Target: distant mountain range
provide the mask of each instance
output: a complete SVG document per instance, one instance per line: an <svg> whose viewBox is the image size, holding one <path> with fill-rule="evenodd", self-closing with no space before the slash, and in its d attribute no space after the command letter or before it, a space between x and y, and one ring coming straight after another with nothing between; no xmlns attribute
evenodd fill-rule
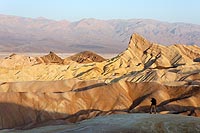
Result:
<svg viewBox="0 0 200 133"><path fill-rule="evenodd" d="M130 37L133 33L138 33L153 42L165 44L167 45L172 44L186 44L191 45L193 44L200 45L200 25L191 24L183 23L172 23L164 22L153 20L145 19L115 20L82 19L82 20L74 22L70 22L65 20L61 21L50 20L45 18L38 18L34 19L14 16L0 15L0 52L47 52L51 51L68 53L71 52L78 52L88 50L94 51L100 53L117 53L122 51L127 48Z"/></svg>

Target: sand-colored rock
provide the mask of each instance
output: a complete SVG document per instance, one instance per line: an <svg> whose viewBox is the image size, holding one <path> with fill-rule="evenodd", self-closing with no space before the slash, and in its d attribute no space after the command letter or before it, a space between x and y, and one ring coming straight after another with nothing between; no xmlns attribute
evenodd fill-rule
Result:
<svg viewBox="0 0 200 133"><path fill-rule="evenodd" d="M3 59L0 59L0 69L5 69L3 68L12 69L23 69L23 67L27 66L31 66L37 63L36 59L32 57L21 55L14 54L10 55L10 56Z"/></svg>
<svg viewBox="0 0 200 133"><path fill-rule="evenodd" d="M42 57L36 57L37 62L40 63L51 64L49 63L63 64L63 62L65 61L53 52L51 50L49 54Z"/></svg>
<svg viewBox="0 0 200 133"><path fill-rule="evenodd" d="M101 115L105 115L123 113L127 114L128 112L139 113L144 112L149 113L150 99L155 96L158 102L158 112L164 112L189 115L200 116L200 109L199 111L200 103L200 88L191 86L187 87L182 86L180 87L171 87L152 82L146 83L134 83L123 81L111 84L105 84L104 82L92 81L76 81L70 80L68 81L57 81L47 82L4 83L0 85L1 94L0 103L0 115L1 117L0 122L1 128L28 127L36 127L37 125L50 120L63 120L69 123L91 118Z"/></svg>
<svg viewBox="0 0 200 133"><path fill-rule="evenodd" d="M13 66L13 63L6 63L3 68L0 68L1 73L0 77L0 81L28 81L37 80L41 81L48 80L46 81L76 78L84 80L103 80L108 83L111 82L115 82L121 80L126 80L134 82L147 82L152 81L169 84L174 82L175 83L181 81L181 85L186 84L190 84L191 80L198 80L200 67L198 62L194 62L194 60L200 57L200 48L196 46L177 45L165 46L158 44L152 43L137 34L133 34L130 40L128 48L123 52L117 56L111 59L101 62L93 62L84 64L80 64L79 60L88 62L88 60L95 61L95 60L88 58L88 54L80 54L71 57L64 60L57 56L55 53L51 52L50 54L36 59L38 60L30 65L21 65L17 70L13 69L5 68L5 66ZM5 62L3 59L1 64ZM20 64L20 61L16 62Z"/></svg>
<svg viewBox="0 0 200 133"><path fill-rule="evenodd" d="M99 55L90 51L83 51L85 52L81 52L77 54L71 56L67 58L66 59L66 60L70 60L80 63L86 63L97 62L101 62L105 61L105 59Z"/></svg>
<svg viewBox="0 0 200 133"><path fill-rule="evenodd" d="M152 43L137 34L133 34L130 40L128 48L117 56L111 59L100 62L93 62L83 63L77 62L78 58L74 61L68 58L64 60L51 51L49 55L33 58L17 55L13 55L6 59L0 59L0 91L1 95L0 100L0 128L29 128L38 126L52 121L57 122L72 123L102 115L136 113L149 113L150 98L155 97L158 102L158 112L162 114L179 114L196 116L200 116L200 66L197 60L200 56L200 48L196 46L177 45L165 46L158 44ZM82 60L88 60L88 56Z"/></svg>

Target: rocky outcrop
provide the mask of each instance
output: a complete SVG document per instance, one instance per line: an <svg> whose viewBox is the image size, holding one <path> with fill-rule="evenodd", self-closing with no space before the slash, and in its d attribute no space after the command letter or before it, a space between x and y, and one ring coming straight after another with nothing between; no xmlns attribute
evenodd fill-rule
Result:
<svg viewBox="0 0 200 133"><path fill-rule="evenodd" d="M101 62L105 61L105 59L99 55L97 55L97 54L90 51L85 51L74 55L67 58L66 60L70 60L74 61L78 63L88 63L97 62Z"/></svg>
<svg viewBox="0 0 200 133"><path fill-rule="evenodd" d="M51 64L49 63L63 64L64 60L57 55L53 52L50 51L49 54L42 57L36 57L37 62L40 63Z"/></svg>
<svg viewBox="0 0 200 133"><path fill-rule="evenodd" d="M105 117L99 117L92 119L80 122L81 123L66 125L57 125L56 122L54 126L47 126L26 130L26 132L48 133L59 132L89 132L87 131L94 132L126 132L124 133L131 132L145 132L143 133L150 132L199 132L200 130L199 126L200 120L200 119L192 117L187 117L179 115L162 115L156 114L158 115L142 114L121 114L119 115L112 115ZM16 133L21 131L23 130L3 130L2 133L7 133L11 132Z"/></svg>
<svg viewBox="0 0 200 133"><path fill-rule="evenodd" d="M177 45L165 46L149 42L149 41L137 34L133 34L130 40L129 44L128 49L121 54L118 58L119 59L123 60L123 62L127 62L133 60L135 64L132 63L132 65L137 66L143 66L140 68L144 69L151 68L159 68L157 69L176 67L182 65L194 64L193 60L197 57L199 57L200 48L196 46Z"/></svg>

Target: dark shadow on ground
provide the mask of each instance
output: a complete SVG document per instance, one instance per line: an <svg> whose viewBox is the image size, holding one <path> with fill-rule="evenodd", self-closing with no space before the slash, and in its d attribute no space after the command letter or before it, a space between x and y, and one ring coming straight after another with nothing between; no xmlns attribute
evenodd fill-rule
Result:
<svg viewBox="0 0 200 133"><path fill-rule="evenodd" d="M12 128L25 129L34 127L37 125L43 124L46 125L44 123L51 120L57 120L64 117L68 116L68 114L61 113L55 112L50 112L43 110L39 110L28 107L13 103L2 103L1 101L0 106L0 129L8 129ZM66 123L65 121L61 122L61 121L58 123Z"/></svg>
<svg viewBox="0 0 200 133"><path fill-rule="evenodd" d="M114 114L125 114L129 113L130 108L133 108L133 112L138 113L149 113L149 107L151 106L140 106L136 108L137 111L134 110L134 106L135 107L144 99L150 95L151 94L148 94L143 97L138 98L132 105L129 109L120 109L105 111L97 109L93 109L81 110L73 114L68 114L56 112L50 112L43 110L39 110L28 107L27 107L13 103L0 103L0 129L10 129L12 128L24 130L48 125L67 124L78 122L87 119L93 118L98 116L102 116ZM170 111L167 113L174 114L184 114L190 116L196 116L200 114L196 113L198 110L200 113L200 107L196 108L192 106L167 105L162 105L157 108L158 112L166 111Z"/></svg>
<svg viewBox="0 0 200 133"><path fill-rule="evenodd" d="M192 87L191 90L188 91L182 94L181 95L174 98L169 99L162 102L157 106L159 107L165 105L172 102L184 99L188 98L192 96L193 96L199 92L200 92L200 87Z"/></svg>
<svg viewBox="0 0 200 133"><path fill-rule="evenodd" d="M181 114L189 116L200 116L200 107L188 106L184 106L173 104L169 104L171 105L166 105L157 107L157 113L160 113L165 112L167 114ZM150 111L150 106L141 106L137 108L138 109L132 110L136 113L149 113Z"/></svg>
<svg viewBox="0 0 200 133"><path fill-rule="evenodd" d="M99 116L122 113L127 113L127 109L117 110L104 111L96 109L93 109L81 110L73 114L68 114L56 112L52 112L43 110L39 110L13 103L0 103L0 130L5 129L11 129L13 128L21 130L29 129L37 127L45 126L49 125L66 124L78 122L87 119L93 118Z"/></svg>
<svg viewBox="0 0 200 133"><path fill-rule="evenodd" d="M106 83L102 82L103 83L98 83L84 87L75 89L71 91L78 92L88 90L98 87L104 86L107 85Z"/></svg>
<svg viewBox="0 0 200 133"><path fill-rule="evenodd" d="M128 112L132 112L130 111L135 108L137 106L148 97L154 92L150 93L149 93L143 96L139 97L133 101L133 102L130 107L129 106Z"/></svg>

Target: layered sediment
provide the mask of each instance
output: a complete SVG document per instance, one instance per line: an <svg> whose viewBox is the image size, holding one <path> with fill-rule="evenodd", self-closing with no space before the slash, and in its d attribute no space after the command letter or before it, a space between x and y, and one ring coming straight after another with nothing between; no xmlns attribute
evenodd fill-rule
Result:
<svg viewBox="0 0 200 133"><path fill-rule="evenodd" d="M0 129L11 128L16 128L25 129L37 127L43 125L48 125L48 121L53 121L54 124L59 121L62 123L72 123L99 116L115 114L142 113L149 113L150 99L153 97L157 99L157 111L161 114L179 114L200 117L200 67L198 59L200 58L200 48L196 46L191 46L176 44L177 45L166 46L150 42L144 38L137 34L133 34L131 38L127 49L114 58L105 60L92 53L92 57L86 54L81 54L63 59L52 52L45 56L39 57L31 57L19 55L14 55L0 60L0 91L1 95L0 100Z"/></svg>

